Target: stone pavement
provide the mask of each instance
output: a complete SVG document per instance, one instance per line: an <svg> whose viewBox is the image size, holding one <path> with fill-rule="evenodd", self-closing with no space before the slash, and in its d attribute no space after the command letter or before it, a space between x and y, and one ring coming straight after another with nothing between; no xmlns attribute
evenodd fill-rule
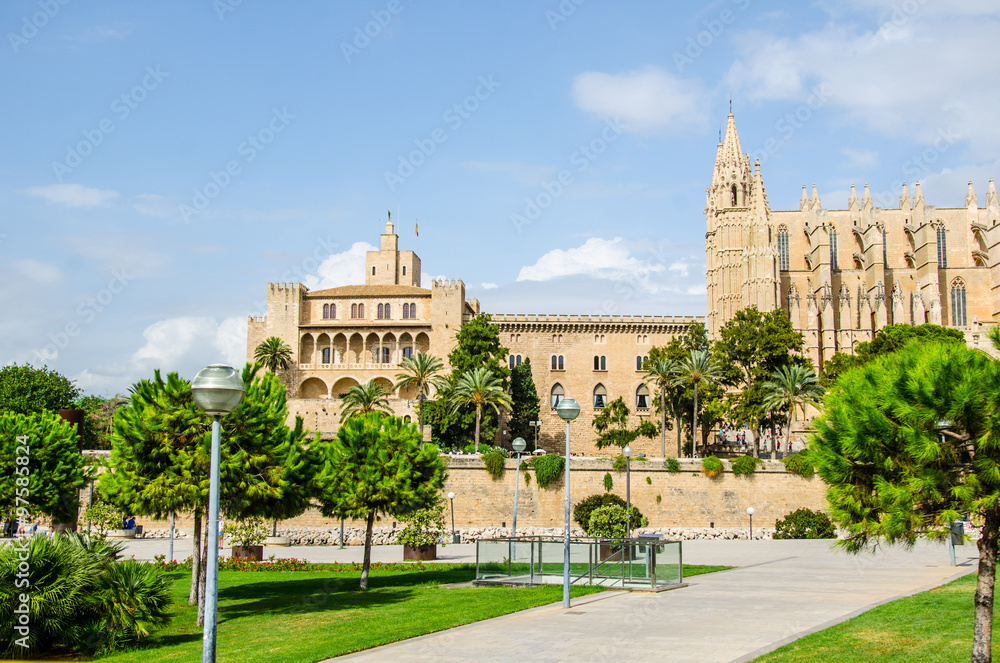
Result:
<svg viewBox="0 0 1000 663"><path fill-rule="evenodd" d="M951 567L946 548L940 544L920 543L911 551L891 547L874 555L852 556L830 549L830 541L693 541L684 543L685 563L720 564L744 564L738 569L691 578L689 587L655 594L606 592L575 601L567 611L560 604L546 606L425 636L335 659L339 661L381 661L392 660L450 662L536 661L553 662L615 661L696 663L748 661L783 644L856 615L876 605L932 587L975 570L976 549L972 544L958 547L959 567Z"/></svg>

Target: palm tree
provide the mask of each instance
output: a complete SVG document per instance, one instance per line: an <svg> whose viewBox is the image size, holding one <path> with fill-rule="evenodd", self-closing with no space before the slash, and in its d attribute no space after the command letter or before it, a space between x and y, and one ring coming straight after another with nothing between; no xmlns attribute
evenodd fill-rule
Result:
<svg viewBox="0 0 1000 663"><path fill-rule="evenodd" d="M698 419L698 389L701 382L713 383L721 377L722 369L708 351L696 350L691 350L689 356L679 365L677 383L693 384L694 394L692 436L692 449L697 449ZM707 453L707 448L703 451Z"/></svg>
<svg viewBox="0 0 1000 663"><path fill-rule="evenodd" d="M661 416L661 454L665 459L665 421L666 391L675 384L679 367L678 362L664 357L659 357L654 361L646 363L645 370L648 376L644 384L655 384L659 392ZM681 457L682 451L680 426L677 426L677 458Z"/></svg>
<svg viewBox="0 0 1000 663"><path fill-rule="evenodd" d="M448 398L453 412L468 404L475 404L476 412L475 437L475 449L478 454L482 408L489 405L498 415L500 406L511 408L513 404L510 396L504 391L501 378L494 376L488 368L483 367L464 372L449 389Z"/></svg>
<svg viewBox="0 0 1000 663"><path fill-rule="evenodd" d="M261 362L266 369L274 374L278 368L287 369L291 358L292 349L280 338L276 336L271 336L266 339L257 346L255 350L255 360Z"/></svg>
<svg viewBox="0 0 1000 663"><path fill-rule="evenodd" d="M437 374L444 368L441 360L429 354L422 352L417 352L416 354L405 359L399 366L404 371L396 375L398 388L412 388L417 392L419 401L419 427L422 434L424 423L423 412L423 402L430 393L431 385L440 390L444 388L446 380Z"/></svg>
<svg viewBox="0 0 1000 663"><path fill-rule="evenodd" d="M783 366L773 373L770 380L762 384L765 394L763 405L767 411L785 410L788 414L786 441L790 444L792 421L796 405L802 405L803 415L805 419L807 403L819 401L824 391L814 371L810 366L794 365ZM775 447L772 442L771 454L772 460L776 458Z"/></svg>
<svg viewBox="0 0 1000 663"><path fill-rule="evenodd" d="M393 414L389 407L385 388L373 379L362 385L355 385L340 397L343 405L340 421L342 422L349 417L378 411Z"/></svg>

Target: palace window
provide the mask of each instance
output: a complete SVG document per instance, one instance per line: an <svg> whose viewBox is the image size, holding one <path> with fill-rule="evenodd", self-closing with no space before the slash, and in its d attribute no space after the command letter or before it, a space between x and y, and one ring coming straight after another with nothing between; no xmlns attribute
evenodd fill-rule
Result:
<svg viewBox="0 0 1000 663"><path fill-rule="evenodd" d="M509 365L511 370L518 366L522 363L522 355L511 355L509 358Z"/></svg>
<svg viewBox="0 0 1000 663"><path fill-rule="evenodd" d="M649 388L644 384L639 386L636 392L636 409L649 409Z"/></svg>
<svg viewBox="0 0 1000 663"><path fill-rule="evenodd" d="M603 371L606 370L606 356L594 356L594 370L599 370Z"/></svg>
<svg viewBox="0 0 1000 663"><path fill-rule="evenodd" d="M405 264L402 268L402 275L405 276L406 274L406 268Z"/></svg>
<svg viewBox="0 0 1000 663"><path fill-rule="evenodd" d="M332 363L331 360L331 348L322 348L322 364L328 364Z"/></svg>
<svg viewBox="0 0 1000 663"><path fill-rule="evenodd" d="M377 311L377 319L391 319L391 309L390 304L386 303L387 304L379 304Z"/></svg>
<svg viewBox="0 0 1000 663"><path fill-rule="evenodd" d="M605 407L607 395L605 387L601 384L598 384L595 388L593 394L593 404L594 408L601 408Z"/></svg>
<svg viewBox="0 0 1000 663"><path fill-rule="evenodd" d="M386 347L383 347L381 353L382 356L381 363L387 364L390 363L390 348Z"/></svg>
<svg viewBox="0 0 1000 663"><path fill-rule="evenodd" d="M941 270L947 268L947 252L945 228L943 223L939 222L936 227L937 245L937 252L938 266Z"/></svg>
<svg viewBox="0 0 1000 663"><path fill-rule="evenodd" d="M323 310L322 315L323 319L327 319L330 317L329 314L329 304L324 304L323 306Z"/></svg>
<svg viewBox="0 0 1000 663"><path fill-rule="evenodd" d="M560 356L553 355L551 358L551 370L564 370L564 357L560 355Z"/></svg>
<svg viewBox="0 0 1000 663"><path fill-rule="evenodd" d="M377 319L383 319L384 317L384 305L382 304L378 304L377 311Z"/></svg>
<svg viewBox="0 0 1000 663"><path fill-rule="evenodd" d="M404 360L407 359L411 358L413 355L413 348L411 347L404 347L402 353Z"/></svg>
<svg viewBox="0 0 1000 663"><path fill-rule="evenodd" d="M951 300L952 326L959 327L967 327L966 288L964 281L960 278L956 278L951 285Z"/></svg>
<svg viewBox="0 0 1000 663"><path fill-rule="evenodd" d="M788 271L790 262L789 257L789 238L787 226L781 225L777 231L778 254L779 262L779 270L784 271Z"/></svg>
<svg viewBox="0 0 1000 663"><path fill-rule="evenodd" d="M557 382L552 388L550 394L550 403L553 408L557 407L564 396L563 387Z"/></svg>
<svg viewBox="0 0 1000 663"><path fill-rule="evenodd" d="M375 276L376 272L376 269L373 265L372 270L372 276Z"/></svg>
<svg viewBox="0 0 1000 663"><path fill-rule="evenodd" d="M560 370L564 370L564 357L560 355L559 357L558 355L558 369Z"/></svg>
<svg viewBox="0 0 1000 663"><path fill-rule="evenodd" d="M403 319L409 319L410 315L409 305L408 303L404 303L403 308Z"/></svg>
<svg viewBox="0 0 1000 663"><path fill-rule="evenodd" d="M351 319L363 319L365 314L364 313L364 304L352 304L351 313Z"/></svg>
<svg viewBox="0 0 1000 663"><path fill-rule="evenodd" d="M831 226L830 233L830 256L831 270L835 271L839 269L837 258L837 231L835 227Z"/></svg>

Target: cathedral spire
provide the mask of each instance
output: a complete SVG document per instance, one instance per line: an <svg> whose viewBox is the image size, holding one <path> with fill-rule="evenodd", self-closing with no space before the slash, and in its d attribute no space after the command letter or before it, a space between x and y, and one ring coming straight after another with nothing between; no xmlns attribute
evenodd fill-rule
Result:
<svg viewBox="0 0 1000 663"><path fill-rule="evenodd" d="M914 202L913 200L914 207L925 204L924 197L922 193L921 188L919 181L915 183L915 187Z"/></svg>
<svg viewBox="0 0 1000 663"><path fill-rule="evenodd" d="M855 185L852 182L851 188L851 192L848 203L848 209L851 211L857 211L860 207L858 197L857 197Z"/></svg>
<svg viewBox="0 0 1000 663"><path fill-rule="evenodd" d="M974 189L972 179L968 183L968 187L966 199L966 207L978 207L978 203L976 195Z"/></svg>
<svg viewBox="0 0 1000 663"><path fill-rule="evenodd" d="M819 209L821 208L821 203L816 184L813 182L812 191L811 203L814 208Z"/></svg>
<svg viewBox="0 0 1000 663"><path fill-rule="evenodd" d="M743 153L735 123L734 116L730 113L728 117L724 137L718 147L714 171L710 188L717 209L744 207L748 206L752 175L749 158Z"/></svg>
<svg viewBox="0 0 1000 663"><path fill-rule="evenodd" d="M807 192L807 188L804 183L802 186L802 194L800 200L800 210L805 210L809 205L809 198Z"/></svg>
<svg viewBox="0 0 1000 663"><path fill-rule="evenodd" d="M905 181L902 185L902 190L900 198L900 209L902 210L909 211L911 208L911 202L909 197L907 185Z"/></svg>
<svg viewBox="0 0 1000 663"><path fill-rule="evenodd" d="M987 207L994 209L1000 208L1000 200L998 200L998 196L993 177L991 176L987 194Z"/></svg>
<svg viewBox="0 0 1000 663"><path fill-rule="evenodd" d="M870 193L869 186L866 182L864 190L862 201L862 209L872 209L874 206L873 201Z"/></svg>

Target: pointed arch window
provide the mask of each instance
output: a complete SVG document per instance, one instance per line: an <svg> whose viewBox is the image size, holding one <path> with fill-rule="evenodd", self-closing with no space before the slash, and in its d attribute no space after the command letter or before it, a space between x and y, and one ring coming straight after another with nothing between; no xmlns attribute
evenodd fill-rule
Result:
<svg viewBox="0 0 1000 663"><path fill-rule="evenodd" d="M883 264L887 266L888 261L887 256L887 232L884 227L882 230L883 260Z"/></svg>
<svg viewBox="0 0 1000 663"><path fill-rule="evenodd" d="M403 319L409 319L410 317L410 311L409 304L404 302L403 307Z"/></svg>
<svg viewBox="0 0 1000 663"><path fill-rule="evenodd" d="M947 268L947 256L946 233L944 224L940 222L936 226L937 252L938 264L939 269L943 269Z"/></svg>
<svg viewBox="0 0 1000 663"><path fill-rule="evenodd" d="M351 318L356 320L359 316L358 315L358 304L354 303L351 307Z"/></svg>
<svg viewBox="0 0 1000 663"><path fill-rule="evenodd" d="M324 304L323 307L323 311L322 315L323 319L329 319L330 315L330 305L328 304Z"/></svg>
<svg viewBox="0 0 1000 663"><path fill-rule="evenodd" d="M737 187L734 183L731 188L731 206L735 208L738 204L738 192Z"/></svg>
<svg viewBox="0 0 1000 663"><path fill-rule="evenodd" d="M831 226L829 235L830 241L830 256L831 270L836 271L839 269L837 257L837 230L835 226Z"/></svg>
<svg viewBox="0 0 1000 663"><path fill-rule="evenodd" d="M550 403L553 408L557 407L564 396L564 390L560 383L556 383L552 388L550 394Z"/></svg>
<svg viewBox="0 0 1000 663"><path fill-rule="evenodd" d="M329 317L330 319L334 319L337 317L336 310L336 304L330 304Z"/></svg>
<svg viewBox="0 0 1000 663"><path fill-rule="evenodd" d="M951 289L951 302L952 326L959 327L967 327L966 287L962 278L957 278L952 282Z"/></svg>
<svg viewBox="0 0 1000 663"><path fill-rule="evenodd" d="M391 319L391 304L387 303L384 306L384 319Z"/></svg>
<svg viewBox="0 0 1000 663"><path fill-rule="evenodd" d="M784 271L788 271L790 262L789 257L789 234L786 225L780 225L777 231L778 254L779 262L779 270Z"/></svg>
<svg viewBox="0 0 1000 663"><path fill-rule="evenodd" d="M594 408L603 408L606 404L607 393L605 387L600 383L594 388L593 397L593 404Z"/></svg>
<svg viewBox="0 0 1000 663"><path fill-rule="evenodd" d="M649 408L649 389L644 383L637 388L636 395L636 408L641 410Z"/></svg>
<svg viewBox="0 0 1000 663"><path fill-rule="evenodd" d="M384 308L383 304L378 304L377 311L377 319L383 319L384 317Z"/></svg>

